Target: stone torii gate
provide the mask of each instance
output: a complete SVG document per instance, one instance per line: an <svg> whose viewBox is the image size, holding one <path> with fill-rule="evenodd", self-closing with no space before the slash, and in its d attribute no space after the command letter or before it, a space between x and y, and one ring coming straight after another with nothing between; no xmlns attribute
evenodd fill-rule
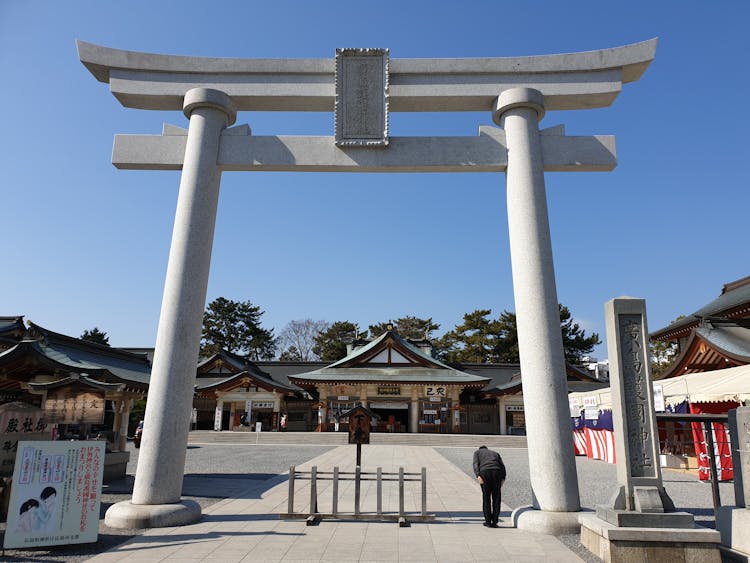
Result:
<svg viewBox="0 0 750 563"><path fill-rule="evenodd" d="M568 137L561 126L539 131L538 123L547 111L609 107L625 83L638 80L655 56L656 39L617 48L569 54L511 58L442 59L390 59L387 49L338 49L335 59L229 59L174 56L121 51L78 41L79 59L100 82L109 83L112 94L127 108L183 111L190 123L187 130L165 124L161 136L115 135L113 164L122 169L182 170L174 227L156 343L143 438L132 499L109 508L106 524L118 527L157 527L184 524L200 519L199 506L181 498L185 454L219 192L222 171L505 172L511 256L524 400L527 416L528 451L535 510L520 511L516 525L550 533L576 527L580 505L567 399L567 390L543 171L609 171L617 165L613 136ZM477 137L390 137L388 129L388 111L487 111L499 127L480 127ZM234 126L238 111L336 111L335 136L252 136L248 125Z"/></svg>

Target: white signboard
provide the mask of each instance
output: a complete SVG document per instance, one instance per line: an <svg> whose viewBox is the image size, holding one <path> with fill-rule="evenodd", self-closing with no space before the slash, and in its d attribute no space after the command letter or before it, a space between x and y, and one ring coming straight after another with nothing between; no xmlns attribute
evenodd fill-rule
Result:
<svg viewBox="0 0 750 563"><path fill-rule="evenodd" d="M599 410L596 408L586 408L584 414L584 418L587 420L598 420L599 416Z"/></svg>
<svg viewBox="0 0 750 563"><path fill-rule="evenodd" d="M425 397L447 397L447 391L446 387L442 386L425 386Z"/></svg>
<svg viewBox="0 0 750 563"><path fill-rule="evenodd" d="M586 409L598 407L598 400L596 396L589 396L583 398L583 404Z"/></svg>
<svg viewBox="0 0 750 563"><path fill-rule="evenodd" d="M260 409L273 409L274 407L274 402L272 401L252 401L252 404L253 408Z"/></svg>
<svg viewBox="0 0 750 563"><path fill-rule="evenodd" d="M423 412L423 414L427 415L428 414L436 415L437 414L437 410L431 409L425 409Z"/></svg>
<svg viewBox="0 0 750 563"><path fill-rule="evenodd" d="M220 431L222 426L223 405L218 405L215 410L215 414L214 429L216 431Z"/></svg>
<svg viewBox="0 0 750 563"><path fill-rule="evenodd" d="M653 388L654 406L655 412L663 412L666 410L664 397L663 393L663 389L662 385L653 384Z"/></svg>
<svg viewBox="0 0 750 563"><path fill-rule="evenodd" d="M53 439L52 432L53 425L48 424L44 417L44 413L41 409L20 403L7 403L0 407L0 453L0 475L9 477L12 475L19 441L49 441Z"/></svg>
<svg viewBox="0 0 750 563"><path fill-rule="evenodd" d="M97 542L102 482L105 452L105 441L19 441L3 548L7 549Z"/></svg>
<svg viewBox="0 0 750 563"><path fill-rule="evenodd" d="M570 416L575 418L580 417L581 406L580 402L577 398L569 399Z"/></svg>

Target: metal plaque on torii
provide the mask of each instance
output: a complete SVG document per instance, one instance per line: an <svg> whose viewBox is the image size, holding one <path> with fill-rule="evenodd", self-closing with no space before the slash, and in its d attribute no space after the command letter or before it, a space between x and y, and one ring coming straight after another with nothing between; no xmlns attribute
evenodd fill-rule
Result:
<svg viewBox="0 0 750 563"><path fill-rule="evenodd" d="M336 67L335 84L336 88L335 109L335 142L337 146L388 146L388 71L389 53L388 49L360 49L348 48L336 50Z"/></svg>

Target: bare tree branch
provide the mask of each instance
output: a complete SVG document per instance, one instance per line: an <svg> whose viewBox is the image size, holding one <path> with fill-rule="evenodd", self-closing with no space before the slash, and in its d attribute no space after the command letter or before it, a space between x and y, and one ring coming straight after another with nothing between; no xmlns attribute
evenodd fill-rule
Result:
<svg viewBox="0 0 750 563"><path fill-rule="evenodd" d="M294 355L303 361L309 361L319 359L313 351L315 344L315 338L322 332L327 331L331 324L322 320L309 319L296 320L290 321L281 332L279 335L280 348L284 353L294 347Z"/></svg>

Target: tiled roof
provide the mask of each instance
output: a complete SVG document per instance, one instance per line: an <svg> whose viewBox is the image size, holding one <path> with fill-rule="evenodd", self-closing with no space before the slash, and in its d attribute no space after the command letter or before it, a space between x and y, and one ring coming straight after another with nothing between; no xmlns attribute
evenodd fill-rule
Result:
<svg viewBox="0 0 750 563"><path fill-rule="evenodd" d="M145 355L135 354L107 346L89 342L59 334L30 323L29 337L0 355L0 363L6 362L22 353L30 354L56 365L59 370L74 373L87 373L91 375L110 375L120 381L137 383L145 386L149 382L151 367Z"/></svg>
<svg viewBox="0 0 750 563"><path fill-rule="evenodd" d="M750 329L733 326L703 326L696 329L696 334L719 349L732 356L738 356L747 358L750 364Z"/></svg>
<svg viewBox="0 0 750 563"><path fill-rule="evenodd" d="M746 304L750 304L750 278L742 278L744 279L724 285L721 295L712 301L685 317L675 321L669 325L656 331L652 331L652 336L656 336L698 323L700 319L712 316L716 316Z"/></svg>
<svg viewBox="0 0 750 563"><path fill-rule="evenodd" d="M248 378L261 384L259 385L297 393L299 389L291 384L281 383L272 379L253 372L243 371L238 373L222 377L202 377L196 379L196 390L201 391L213 388L229 382L233 380L240 380L244 378Z"/></svg>
<svg viewBox="0 0 750 563"><path fill-rule="evenodd" d="M355 350L348 356L326 367L310 372L290 376L291 381L295 383L333 381L389 382L452 383L468 385L486 385L488 378L467 373L451 367L424 353L417 347L403 339L394 331L389 330L365 346ZM386 346L391 346L403 356L411 359L412 364L402 364L382 365L369 363L375 353Z"/></svg>

